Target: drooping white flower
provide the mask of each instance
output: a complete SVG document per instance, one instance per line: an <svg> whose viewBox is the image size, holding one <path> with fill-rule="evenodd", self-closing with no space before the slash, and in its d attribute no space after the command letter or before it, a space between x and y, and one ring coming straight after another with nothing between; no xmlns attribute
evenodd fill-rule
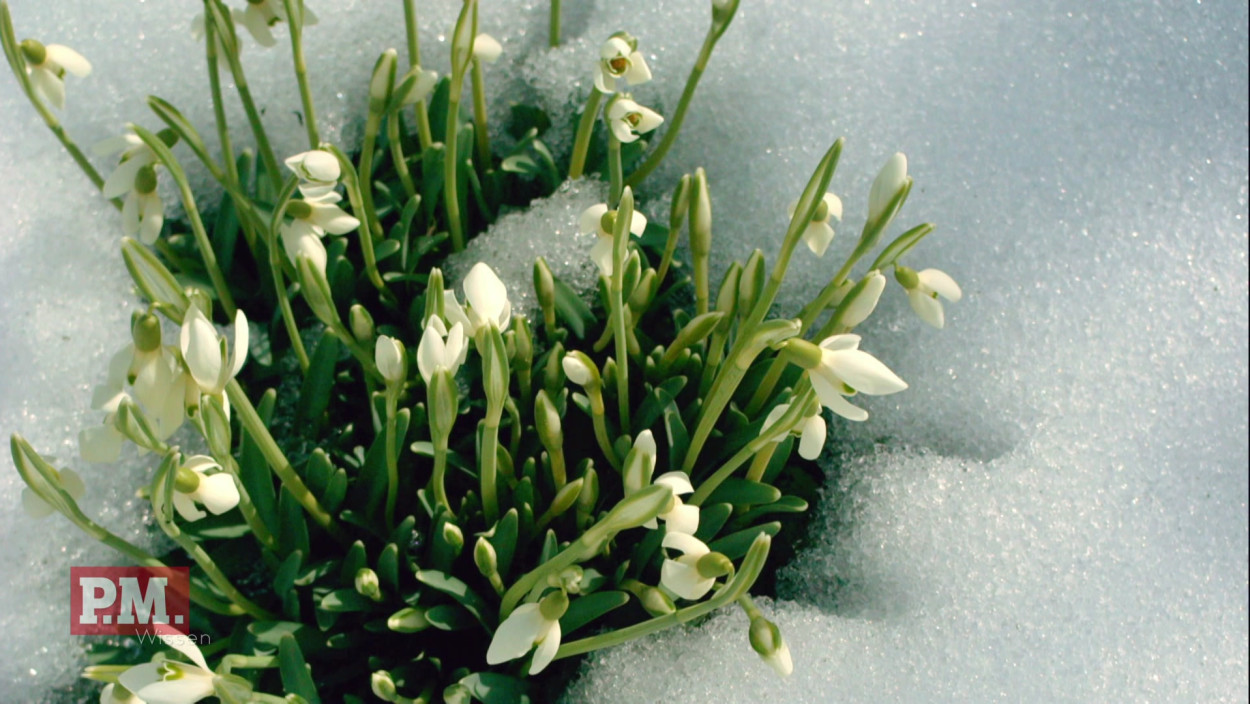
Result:
<svg viewBox="0 0 1250 704"><path fill-rule="evenodd" d="M281 225L280 230L284 250L294 266L300 254L307 256L319 271L324 275L328 256L321 239L327 233L338 235L349 233L359 227L360 223L358 219L348 214L337 205L342 197L331 189L318 197L292 201L287 204L287 214L293 216L292 223Z"/></svg>
<svg viewBox="0 0 1250 704"><path fill-rule="evenodd" d="M867 419L868 413L848 402L844 397L860 392L870 395L887 395L907 389L907 384L873 356L858 349L861 337L853 334L842 334L828 337L820 343L822 357L820 365L809 372L811 383L822 404L835 413L852 421L862 421Z"/></svg>
<svg viewBox="0 0 1250 704"><path fill-rule="evenodd" d="M436 86L438 81L438 75L436 71L423 69L419 66L412 66L406 74L397 80L397 86L402 84L411 76L415 76L415 80L400 100L401 105L411 105L427 98Z"/></svg>
<svg viewBox="0 0 1250 704"><path fill-rule="evenodd" d="M868 222L873 223L885 213L890 203L895 197L906 185L908 180L907 169L907 160L904 154L895 152L886 162L876 177L870 189Z"/></svg>
<svg viewBox="0 0 1250 704"><path fill-rule="evenodd" d="M145 244L152 245L159 235L164 221L163 204L158 194L155 168L158 164L156 154L132 131L122 135L105 140L95 145L94 152L102 156L120 153L120 162L102 186L102 194L109 199L124 197L122 213L124 233L130 237L136 237Z"/></svg>
<svg viewBox="0 0 1250 704"><path fill-rule="evenodd" d="M799 455L805 459L812 460L817 458L824 446L827 435L827 428L823 416L819 412L807 417L789 432L800 437ZM790 408L790 404L780 404L773 408L765 419L761 432L763 432L779 420L784 413ZM785 432L770 439L773 443L780 442L785 436Z"/></svg>
<svg viewBox="0 0 1250 704"><path fill-rule="evenodd" d="M20 49L25 62L27 74L36 93L46 102L58 109L64 109L65 96L64 77L66 71L83 79L91 73L92 67L86 59L75 51L65 46L57 44L44 45L32 38L20 42Z"/></svg>
<svg viewBox="0 0 1250 704"><path fill-rule="evenodd" d="M174 648L191 660L192 664L167 659L138 665L123 672L118 678L121 685L149 704L192 704L214 694L214 684L218 676L210 670L202 653L192 638L175 635L161 635L162 639L167 646Z"/></svg>
<svg viewBox="0 0 1250 704"><path fill-rule="evenodd" d="M449 290L444 292L444 311L448 322L453 324L459 322L463 324L467 336L476 337L477 333L488 326L493 326L501 331L506 330L511 320L511 304L507 296L506 286L489 266L482 262L478 262L472 267L463 284L467 307L462 307L455 297L454 292Z"/></svg>
<svg viewBox="0 0 1250 704"><path fill-rule="evenodd" d="M222 471L220 465L211 457L203 455L197 455L187 458L179 470L179 483L176 483L172 498L174 507L183 519L190 522L204 518L208 515L199 509L196 504L201 504L215 515L219 515L235 507L239 503L240 495L233 478L229 473ZM184 479L195 486L185 491L180 486ZM207 474L211 470L218 470L212 474Z"/></svg>
<svg viewBox="0 0 1250 704"><path fill-rule="evenodd" d="M592 369L587 359L583 359L584 354L576 354L569 352L562 360L562 367L567 378L574 383L584 387L595 381L598 377L598 369Z"/></svg>
<svg viewBox="0 0 1250 704"><path fill-rule="evenodd" d="M940 270L929 268L916 273L904 267L896 267L896 277L902 282L906 280L905 286L911 307L923 321L936 328L944 328L944 310L938 296L957 303L962 297L961 288L950 276Z"/></svg>
<svg viewBox="0 0 1250 704"><path fill-rule="evenodd" d="M835 232L829 223L831 219L841 222L843 210L842 201L834 193L825 193L812 218L800 238L816 256L821 257L835 236ZM797 201L789 205L788 211L792 218L798 205Z"/></svg>
<svg viewBox="0 0 1250 704"><path fill-rule="evenodd" d="M583 212L579 219L579 232L584 233L595 233L597 238L590 252L591 258L604 276L611 276L613 272L613 244L612 221L615 217L617 211L609 211L607 204L600 203L592 206ZM641 236L646 228L648 220L641 212L634 209L630 224L630 233L635 236Z"/></svg>
<svg viewBox="0 0 1250 704"><path fill-rule="evenodd" d="M249 339L248 323L245 315L241 309L237 310L234 322L234 335L233 346L229 347L225 336L220 334L193 302L186 311L180 333L180 347L187 370L202 394L220 395L228 383L239 372L247 358Z"/></svg>
<svg viewBox="0 0 1250 704"><path fill-rule="evenodd" d="M517 607L500 625L496 631L487 652L487 663L493 665L522 657L533 648L535 652L528 673L534 675L541 672L552 660L559 647L561 636L559 617L563 612L547 614L543 611L554 611L546 605L551 597L546 597L543 602L526 604ZM567 608L567 595L563 601Z"/></svg>
<svg viewBox="0 0 1250 704"><path fill-rule="evenodd" d="M624 38L620 36L612 36L600 46L600 59L596 65L594 81L597 89L602 93L609 94L616 92L618 79L631 86L638 85L649 81L652 75L643 55Z"/></svg>
<svg viewBox="0 0 1250 704"><path fill-rule="evenodd" d="M273 47L276 43L270 28L279 22L286 22L288 18L282 0L248 0L247 8L241 12L236 10L232 12L235 21L244 26L257 43L265 47ZM303 22L305 26L318 24L318 18L308 7L303 8Z"/></svg>
<svg viewBox="0 0 1250 704"><path fill-rule="evenodd" d="M449 331L440 317L432 316L427 324L418 347L417 355L418 369L428 388L435 373L446 370L453 377L466 358L468 349L462 322L455 322Z"/></svg>
<svg viewBox="0 0 1250 704"><path fill-rule="evenodd" d="M56 510L29 487L24 487L21 494L21 500L24 511L32 518L40 519L52 514ZM77 473L69 469L63 469L56 472L59 485L71 498L77 501L85 494L85 488L81 479Z"/></svg>
<svg viewBox="0 0 1250 704"><path fill-rule="evenodd" d="M100 698L100 704L146 704L142 699L120 686L110 683L105 686L101 691Z"/></svg>
<svg viewBox="0 0 1250 704"><path fill-rule="evenodd" d="M623 143L629 143L637 140L640 135L656 129L664 120L658 113L627 98L621 97L613 101L608 110L607 120L608 126L616 138Z"/></svg>
<svg viewBox="0 0 1250 704"><path fill-rule="evenodd" d="M299 188L304 197L312 199L319 198L334 190L341 176L341 166L337 157L328 152L320 150L311 150L288 157L283 163L301 179Z"/></svg>
<svg viewBox="0 0 1250 704"><path fill-rule="evenodd" d="M678 550L682 554L676 558L665 558L661 568L661 585L684 599L693 600L701 599L714 585L716 579L703 576L698 569L699 559L711 552L706 544L689 534L668 531L662 541L662 548Z"/></svg>
<svg viewBox="0 0 1250 704"><path fill-rule="evenodd" d="M657 515L657 519L665 521L666 531L693 535L699 528L700 508L695 505L685 504L679 496L692 493L694 489L687 475L681 471L671 471L654 478L653 485L667 486L672 492L672 500L667 508ZM643 525L650 529L656 529L658 524L655 518Z"/></svg>
<svg viewBox="0 0 1250 704"><path fill-rule="evenodd" d="M770 667L782 677L788 677L793 671L793 664L790 651L778 627L773 623L762 616L756 616L751 619L749 630L749 641L752 647Z"/></svg>
<svg viewBox="0 0 1250 704"><path fill-rule="evenodd" d="M495 38L488 34L482 33L476 36L473 43L472 51L474 59L482 62L494 64L500 56L503 49L501 44Z"/></svg>
<svg viewBox="0 0 1250 704"><path fill-rule="evenodd" d="M885 277L877 269L867 273L861 282L863 285L849 302L844 303L839 300L839 306L845 305L845 310L840 311L841 325L848 329L857 326L869 317L874 310L886 285ZM855 291L859 284L850 287L850 291Z"/></svg>

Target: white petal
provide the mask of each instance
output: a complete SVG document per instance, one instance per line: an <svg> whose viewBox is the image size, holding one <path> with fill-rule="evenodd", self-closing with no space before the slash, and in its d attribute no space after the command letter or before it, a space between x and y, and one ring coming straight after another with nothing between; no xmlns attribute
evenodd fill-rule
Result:
<svg viewBox="0 0 1250 704"><path fill-rule="evenodd" d="M802 236L802 240L815 255L819 257L823 255L834 238L835 234L834 230L826 223L814 221L808 224Z"/></svg>
<svg viewBox="0 0 1250 704"><path fill-rule="evenodd" d="M202 477L193 497L205 506L213 515L219 515L228 511L238 505L240 497L237 487L233 478L229 473L221 472L213 475Z"/></svg>
<svg viewBox="0 0 1250 704"><path fill-rule="evenodd" d="M852 350L857 349L861 341L861 336L848 333L844 334L834 335L824 339L818 344L822 349L832 351ZM823 355L824 363L828 363L828 355Z"/></svg>
<svg viewBox="0 0 1250 704"><path fill-rule="evenodd" d="M198 386L184 373L179 373L171 384L167 394L156 407L148 408L148 418L152 422L154 431L160 440L166 440L179 428L184 421L187 407L186 398L189 388L193 389L196 395L196 405L198 405Z"/></svg>
<svg viewBox="0 0 1250 704"><path fill-rule="evenodd" d="M22 506L25 513L32 518L41 519L49 515L54 512L53 507L42 499L32 490L28 487L23 487L21 497Z"/></svg>
<svg viewBox="0 0 1250 704"><path fill-rule="evenodd" d="M483 33L477 35L474 40L472 52L475 59L489 63L495 63L501 54L503 49L500 43L494 38L487 34Z"/></svg>
<svg viewBox="0 0 1250 704"><path fill-rule="evenodd" d="M655 129L665 120L660 114L646 107L638 106L639 113L641 117L638 124L633 129L640 134L649 132Z"/></svg>
<svg viewBox="0 0 1250 704"><path fill-rule="evenodd" d="M246 361L249 352L250 332L246 316L242 309L236 309L233 328L234 332L233 344L231 352L230 377L236 376Z"/></svg>
<svg viewBox="0 0 1250 704"><path fill-rule="evenodd" d="M122 219L123 233L128 237L134 238L138 235L140 224L140 211L138 197L132 190L126 196L123 202L123 207L121 213Z"/></svg>
<svg viewBox="0 0 1250 704"><path fill-rule="evenodd" d="M601 44L600 51L601 60L608 61L622 57L629 57L631 52L630 44L621 37L610 37Z"/></svg>
<svg viewBox="0 0 1250 704"><path fill-rule="evenodd" d="M781 677L788 677L793 671L793 667L790 650L787 645L783 642L777 650L772 654L764 658L765 662L777 672Z"/></svg>
<svg viewBox="0 0 1250 704"><path fill-rule="evenodd" d="M486 657L488 664L494 665L524 656L534 645L535 641L547 624L536 603L519 605L497 629L488 648Z"/></svg>
<svg viewBox="0 0 1250 704"><path fill-rule="evenodd" d="M579 218L579 232L584 233L602 233L601 226L603 216L608 212L608 206L602 203L591 206L584 211Z"/></svg>
<svg viewBox="0 0 1250 704"><path fill-rule="evenodd" d="M433 326L427 326L418 345L417 356L418 369L428 388L435 373L441 366L445 366L446 352L443 338Z"/></svg>
<svg viewBox="0 0 1250 704"><path fill-rule="evenodd" d="M148 704L191 704L214 694L213 676L205 670L198 673L186 672L193 669L181 663L180 667L184 670L181 678L155 683L145 687L135 693Z"/></svg>
<svg viewBox="0 0 1250 704"><path fill-rule="evenodd" d="M637 140L638 136L634 134L630 127L624 120L618 119L611 119L608 123L613 134L621 143L630 143Z"/></svg>
<svg viewBox="0 0 1250 704"><path fill-rule="evenodd" d="M173 506L182 518L188 522L193 522L206 517L207 513L203 512L196 506L195 502L189 495L174 491L172 498Z"/></svg>
<svg viewBox="0 0 1250 704"><path fill-rule="evenodd" d="M566 354L562 360L562 366L567 378L574 383L580 386L584 386L590 382L592 378L589 368L578 358L570 354Z"/></svg>
<svg viewBox="0 0 1250 704"><path fill-rule="evenodd" d="M45 46L47 59L63 68L68 72L79 77L87 77L91 72L92 68L89 62L79 53L65 46L57 44L49 44Z"/></svg>
<svg viewBox="0 0 1250 704"><path fill-rule="evenodd" d="M559 647L562 633L558 621L549 622L549 627L535 651L529 671L529 675L537 675L552 661Z"/></svg>
<svg viewBox="0 0 1250 704"><path fill-rule="evenodd" d="M112 425L101 425L85 428L80 431L78 439L80 454L85 461L95 463L112 463L119 460L124 438Z"/></svg>
<svg viewBox="0 0 1250 704"><path fill-rule="evenodd" d="M302 179L319 182L338 182L341 173L339 160L333 154L320 150L312 150L288 158L284 163Z"/></svg>
<svg viewBox="0 0 1250 704"><path fill-rule="evenodd" d="M944 310L940 301L920 289L912 289L907 292L911 307L922 320L933 327L940 329L944 327Z"/></svg>
<svg viewBox="0 0 1250 704"><path fill-rule="evenodd" d="M827 433L827 428L823 417L818 414L807 418L803 425L799 448L799 455L805 459L812 460L817 459L825 444Z"/></svg>
<svg viewBox="0 0 1250 704"><path fill-rule="evenodd" d="M917 273L921 286L934 292L952 302L958 302L962 296L962 292L958 284L948 275L944 272L936 269L926 269Z"/></svg>
<svg viewBox="0 0 1250 704"><path fill-rule="evenodd" d="M375 363L384 379L393 382L403 381L402 357L399 347L394 339L386 335L382 335L377 338L375 345Z"/></svg>
<svg viewBox="0 0 1250 704"><path fill-rule="evenodd" d="M857 326L865 320L874 310L886 285L886 279L878 272L873 272L865 286L842 314L842 325L849 327Z"/></svg>
<svg viewBox="0 0 1250 704"><path fill-rule="evenodd" d="M761 427L761 435L780 420L783 415L788 411L790 404L779 404L772 409L766 417ZM785 436L787 432L779 432L769 442L780 442Z"/></svg>
<svg viewBox="0 0 1250 704"><path fill-rule="evenodd" d="M506 316L505 311L510 311L506 287L493 270L483 262L477 262L464 280L464 291L469 305L483 318L496 322L501 328L506 327L503 320Z"/></svg>
<svg viewBox="0 0 1250 704"><path fill-rule="evenodd" d="M696 558L709 553L710 550L706 544L689 534L675 532L669 531L662 540L662 547L678 550L687 556L691 556Z"/></svg>
<svg viewBox="0 0 1250 704"><path fill-rule="evenodd" d="M693 493L694 489L687 474L681 471L672 471L663 474L654 479L653 483L667 486L672 490L673 494L678 496ZM678 531L681 532L690 532L688 531Z"/></svg>
<svg viewBox="0 0 1250 704"><path fill-rule="evenodd" d="M161 681L160 664L153 662L148 662L126 669L118 678L122 686L134 693L150 685Z"/></svg>
<svg viewBox="0 0 1250 704"><path fill-rule="evenodd" d="M461 324L467 334L471 336L475 331L475 329L452 290L449 289L444 291L444 316L447 322L453 326L457 323Z"/></svg>
<svg viewBox="0 0 1250 704"><path fill-rule="evenodd" d="M843 211L843 205L841 199L836 195L832 193L826 193L822 199L828 209L829 215L832 219L839 221L842 219Z"/></svg>
<svg viewBox="0 0 1250 704"><path fill-rule="evenodd" d="M591 259L596 265L604 277L609 277L612 275L614 267L613 258L613 239L609 237L597 236L595 244L592 247L589 255Z"/></svg>
<svg viewBox="0 0 1250 704"><path fill-rule="evenodd" d="M214 327L193 302L188 308L180 333L180 345L184 360L191 375L201 388L212 388L217 382L223 363L220 346L220 339Z"/></svg>
<svg viewBox="0 0 1250 704"><path fill-rule="evenodd" d="M907 177L907 159L902 153L895 153L885 163L875 179L870 190L869 203L869 222L874 221L883 213L896 194L905 184Z"/></svg>
<svg viewBox="0 0 1250 704"><path fill-rule="evenodd" d="M163 205L156 191L151 193L139 195L138 200L140 215L140 227L139 238L144 244L151 245L157 240L163 226L164 216Z"/></svg>
<svg viewBox="0 0 1250 704"><path fill-rule="evenodd" d="M863 422L869 417L868 413L862 409L852 404L839 394L835 394L831 397L827 398L822 397L821 401L824 406L834 413L849 420L857 422Z"/></svg>
<svg viewBox="0 0 1250 704"><path fill-rule="evenodd" d="M280 226L283 248L293 265L300 255L305 255L310 259L315 268L323 274L325 273L328 255L322 242L311 225L305 221L297 220L289 225Z"/></svg>
<svg viewBox="0 0 1250 704"><path fill-rule="evenodd" d="M248 31L256 42L262 46L267 47L275 46L276 42L269 28L267 19L262 11L255 5L249 3L247 8L238 19Z"/></svg>
<svg viewBox="0 0 1250 704"><path fill-rule="evenodd" d="M684 599L697 600L703 597L714 585L714 580L702 578L694 566L666 558L662 566L661 577L662 585Z"/></svg>
<svg viewBox="0 0 1250 704"><path fill-rule="evenodd" d="M634 236L641 236L645 231L648 222L646 216L635 209L631 218L630 231Z"/></svg>
<svg viewBox="0 0 1250 704"><path fill-rule="evenodd" d="M700 510L698 506L680 503L667 513L661 516L665 521L667 531L691 535L698 530L700 517Z"/></svg>
<svg viewBox="0 0 1250 704"><path fill-rule="evenodd" d="M128 132L123 134L108 138L95 143L92 147L92 152L97 156L105 156L117 154L136 148L143 145L142 140L135 134Z"/></svg>
<svg viewBox="0 0 1250 704"><path fill-rule="evenodd" d="M645 430L640 433L633 443L633 447L652 458L656 457L657 451L657 447L653 435L650 430Z"/></svg>
<svg viewBox="0 0 1250 704"><path fill-rule="evenodd" d="M313 206L313 211L309 219L313 224L333 234L345 234L359 227L360 221L347 213L341 208L336 205L317 204ZM330 192L335 196L337 201L337 193Z"/></svg>
<svg viewBox="0 0 1250 704"><path fill-rule="evenodd" d="M133 190L135 178L140 168L151 163L151 159L144 158L144 156L137 155L131 158L121 162L107 178L102 188L102 193L106 199L116 198L126 194Z"/></svg>
<svg viewBox="0 0 1250 704"><path fill-rule="evenodd" d="M34 89L52 106L58 109L64 109L65 93L63 80L46 68L36 68L31 71L30 76Z"/></svg>
<svg viewBox="0 0 1250 704"><path fill-rule="evenodd" d="M835 358L833 370L836 375L855 390L870 395L882 395L895 393L907 389L907 384L873 356L860 350L846 350L830 353Z"/></svg>
<svg viewBox="0 0 1250 704"><path fill-rule="evenodd" d="M467 348L464 326L460 323L455 323L446 336L444 358L447 363L448 370L454 375L466 358Z"/></svg>
<svg viewBox="0 0 1250 704"><path fill-rule="evenodd" d="M639 52L635 51L629 57L630 65L623 77L631 85L638 85L651 80L652 75L643 55Z"/></svg>
<svg viewBox="0 0 1250 704"><path fill-rule="evenodd" d="M596 63L595 67L594 82L596 89L605 94L611 94L615 92L615 78L607 73L603 68L601 63Z"/></svg>

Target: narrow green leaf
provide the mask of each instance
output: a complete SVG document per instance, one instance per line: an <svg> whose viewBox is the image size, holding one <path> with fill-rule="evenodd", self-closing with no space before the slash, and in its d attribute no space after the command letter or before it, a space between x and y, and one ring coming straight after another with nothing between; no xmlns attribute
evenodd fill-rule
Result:
<svg viewBox="0 0 1250 704"><path fill-rule="evenodd" d="M287 693L298 695L311 704L320 704L320 698L312 678L310 668L306 663L297 641L293 635L285 634L279 641L279 656L280 674L284 689Z"/></svg>
<svg viewBox="0 0 1250 704"><path fill-rule="evenodd" d="M322 336L316 347L301 388L296 408L296 423L301 427L320 425L322 417L329 405L334 379L334 368L337 362L340 350L340 342L328 329Z"/></svg>
<svg viewBox="0 0 1250 704"><path fill-rule="evenodd" d="M577 338L583 339L586 333L587 325L595 322L596 318L591 310L575 291L558 278L553 277L555 293L555 307L557 315Z"/></svg>
<svg viewBox="0 0 1250 704"><path fill-rule="evenodd" d="M731 504L726 503L716 504L705 504L701 508L699 519L699 524L695 537L706 543L715 537L725 524L732 513L733 508Z"/></svg>
<svg viewBox="0 0 1250 704"><path fill-rule="evenodd" d="M609 612L627 603L629 599L629 594L622 591L606 591L579 597L570 602L568 609L560 619L560 626L563 637Z"/></svg>
<svg viewBox="0 0 1250 704"><path fill-rule="evenodd" d="M471 614L462 607L456 604L442 604L429 608L425 613L426 618L432 626L441 630L450 631L463 630L474 626L477 622Z"/></svg>
<svg viewBox="0 0 1250 704"><path fill-rule="evenodd" d="M771 522L732 533L709 544L709 548L713 551L720 552L732 560L735 560L745 555L753 542L761 532L774 536L780 531L782 525L778 522Z"/></svg>
<svg viewBox="0 0 1250 704"><path fill-rule="evenodd" d="M714 503L728 503L736 505L749 505L770 504L781 498L781 492L776 487L766 484L749 480L731 477L727 479L711 493L707 500Z"/></svg>
<svg viewBox="0 0 1250 704"><path fill-rule="evenodd" d="M526 681L498 673L487 672L469 674L459 681L460 685L466 688L473 697L485 704L531 704L532 700L529 695L530 687Z"/></svg>
<svg viewBox="0 0 1250 704"><path fill-rule="evenodd" d="M490 623L485 615L491 611L485 601L460 580L442 572L431 570L417 570L416 575L417 580L451 597L462 605L489 629Z"/></svg>

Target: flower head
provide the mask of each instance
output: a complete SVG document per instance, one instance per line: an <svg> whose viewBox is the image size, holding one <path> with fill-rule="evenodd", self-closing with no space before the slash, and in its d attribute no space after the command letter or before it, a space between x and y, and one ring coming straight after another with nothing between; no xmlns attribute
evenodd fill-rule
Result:
<svg viewBox="0 0 1250 704"><path fill-rule="evenodd" d="M454 376L467 357L467 348L463 323L455 322L449 331L440 317L432 316L427 324L418 347L417 355L418 369L428 387L435 374L440 371L445 371Z"/></svg>
<svg viewBox="0 0 1250 704"><path fill-rule="evenodd" d="M201 504L215 515L219 515L233 508L239 503L240 495L232 475L221 470L220 465L211 457L203 455L196 455L186 459L185 463L178 468L172 500L174 507L183 519L190 522L204 518L207 514L199 509L196 504ZM207 474L211 470L218 470L212 474Z"/></svg>
<svg viewBox="0 0 1250 704"><path fill-rule="evenodd" d="M917 272L905 267L898 266L895 270L896 279L905 287L912 308L923 321L936 328L944 328L944 310L938 296L957 303L962 297L961 288L948 274L936 269L927 269Z"/></svg>
<svg viewBox="0 0 1250 704"><path fill-rule="evenodd" d="M483 262L478 262L472 267L463 284L467 307L462 307L452 290L445 290L444 295L444 311L448 324L462 323L467 336L476 337L478 333L490 325L501 331L506 330L511 320L511 304L507 296L507 288L491 267Z"/></svg>
<svg viewBox="0 0 1250 704"><path fill-rule="evenodd" d="M36 93L46 102L59 109L63 109L65 98L64 76L67 72L83 79L91 73L92 67L86 59L75 51L65 46L57 44L44 45L33 39L26 39L20 43L20 51L25 61L27 74Z"/></svg>
<svg viewBox="0 0 1250 704"><path fill-rule="evenodd" d="M494 64L502 53L502 46L495 38L488 34L482 33L476 36L473 43L472 51L474 59L482 62Z"/></svg>
<svg viewBox="0 0 1250 704"><path fill-rule="evenodd" d="M752 647L770 667L782 677L788 677L793 671L793 663L789 649L776 625L762 616L756 616L751 619L749 630L749 641Z"/></svg>
<svg viewBox="0 0 1250 704"><path fill-rule="evenodd" d="M38 519L43 518L54 512L54 508L29 487L23 487L21 495L21 502L24 510L30 517ZM64 469L57 471L55 470L59 488L76 501L85 494L85 487L79 475L70 469Z"/></svg>
<svg viewBox="0 0 1250 704"><path fill-rule="evenodd" d="M145 704L144 701L120 685L109 683L101 691L99 700L101 704Z"/></svg>
<svg viewBox="0 0 1250 704"><path fill-rule="evenodd" d="M873 223L883 216L888 215L892 217L892 213L887 212L892 201L908 184L910 180L907 174L907 160L904 154L895 152L886 162L876 177L870 189L868 222Z"/></svg>
<svg viewBox="0 0 1250 704"><path fill-rule="evenodd" d="M826 193L817 207L812 219L807 225L802 235L801 239L816 256L822 256L835 236L835 232L829 223L831 219L841 221L843 210L841 200L834 193ZM793 217L797 205L797 201L789 206L789 215Z"/></svg>
<svg viewBox="0 0 1250 704"><path fill-rule="evenodd" d="M683 554L675 558L665 558L661 568L661 585L684 599L693 600L701 599L715 584L715 576L709 576L700 570L700 563L703 557L714 555L706 544L691 535L677 532L668 531L662 541L662 548L675 550Z"/></svg>
<svg viewBox="0 0 1250 704"><path fill-rule="evenodd" d="M486 656L488 664L494 665L521 657L531 650L535 650L528 674L535 675L541 672L552 660L559 647L561 636L559 619L568 608L568 596L563 590L556 590L538 602L520 605L500 624L491 642Z"/></svg>
<svg viewBox="0 0 1250 704"><path fill-rule="evenodd" d="M658 113L627 98L619 97L610 104L607 116L608 125L613 135L622 143L629 143L637 140L640 135L656 129L664 120Z"/></svg>
<svg viewBox="0 0 1250 704"><path fill-rule="evenodd" d="M209 668L202 653L192 638L179 635L161 635L162 639L166 645L175 649L191 660L193 664L165 659L131 667L118 677L120 684L148 704L192 704L214 694L217 675Z"/></svg>
<svg viewBox="0 0 1250 704"><path fill-rule="evenodd" d="M612 230L617 211L609 211L607 204L597 204L585 210L579 219L579 231L583 233L595 233L597 238L590 252L590 256L605 277L613 274L613 248L614 236ZM646 228L648 220L641 212L634 209L630 224L630 233L635 236L641 236Z"/></svg>
<svg viewBox="0 0 1250 704"><path fill-rule="evenodd" d="M406 355L403 343L396 339L385 335L379 335L376 341L375 348L375 362L379 372L388 383L395 384L403 382L405 378Z"/></svg>
<svg viewBox="0 0 1250 704"><path fill-rule="evenodd" d="M809 416L793 428L788 433L800 436L799 455L805 459L812 460L817 458L824 446L827 435L827 428L823 417L819 411ZM778 421L785 412L789 410L791 404L780 404L771 410L764 422L762 430L766 429ZM772 438L771 442L780 442L786 434L782 433Z"/></svg>
<svg viewBox="0 0 1250 704"><path fill-rule="evenodd" d="M899 392L907 388L907 384L873 356L858 349L861 337L853 334L841 334L827 338L820 343L821 363L809 372L811 383L822 404L835 413L853 421L867 420L868 413L848 402L844 397L860 392L870 395L885 395Z"/></svg>
<svg viewBox="0 0 1250 704"><path fill-rule="evenodd" d="M307 198L318 198L335 189L341 176L341 167L337 157L328 152L320 150L311 150L288 157L283 163L301 179L300 191Z"/></svg>
<svg viewBox="0 0 1250 704"><path fill-rule="evenodd" d="M616 91L618 79L631 86L638 85L649 81L652 75L643 55L636 48L636 41L631 41L632 37L623 36L618 34L611 37L600 46L600 58L596 66L594 81L597 90L608 95Z"/></svg>
<svg viewBox="0 0 1250 704"><path fill-rule="evenodd" d="M245 363L248 351L249 335L247 319L242 310L238 310L235 315L233 348L229 347L225 336L219 333L193 302L186 311L180 333L180 347L188 372L203 394L220 395L227 384L235 376Z"/></svg>
<svg viewBox="0 0 1250 704"><path fill-rule="evenodd" d="M157 192L157 180L155 168L159 165L155 154L133 131L95 144L94 150L98 155L120 154L119 164L107 178L102 187L102 193L107 199L124 197L122 213L124 233L130 237L136 237L145 244L152 245L159 235L164 221L163 204ZM160 136L169 144L177 139L170 131L162 130Z"/></svg>
<svg viewBox="0 0 1250 704"><path fill-rule="evenodd" d="M279 22L284 22L288 20L282 0L248 0L247 8L241 12L237 10L231 12L234 20L245 27L257 43L265 47L273 47L276 43L270 28ZM309 8L303 7L303 22L305 26L318 24L318 18Z"/></svg>
<svg viewBox="0 0 1250 704"><path fill-rule="evenodd" d="M327 254L321 239L327 233L338 235L353 231L360 225L360 221L347 213L337 205L342 196L330 189L316 197L290 201L287 205L287 214L293 216L293 221L280 227L283 247L293 265L297 263L298 256L302 254L307 256L321 273L325 274Z"/></svg>

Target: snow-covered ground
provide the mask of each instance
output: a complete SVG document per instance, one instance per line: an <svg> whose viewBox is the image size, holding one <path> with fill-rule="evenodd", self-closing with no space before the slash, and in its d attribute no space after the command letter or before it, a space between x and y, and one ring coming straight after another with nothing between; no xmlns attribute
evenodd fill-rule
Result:
<svg viewBox="0 0 1250 704"><path fill-rule="evenodd" d="M934 221L940 228L909 262L950 271L966 291L942 332L922 327L894 287L865 333L864 345L912 384L906 393L870 401L865 425L832 424L846 449L830 460L826 507L813 523L813 545L786 569L779 600L766 605L787 636L797 671L783 686L747 646L745 618L730 611L702 625L596 655L570 692L570 701L619 702L1247 701L1247 335L1247 6L1243 3L897 0L819 2L742 0L739 16L715 53L679 144L643 195L655 203L674 175L704 164L713 187L718 262L776 248L787 205L833 137L848 137L834 189L846 202L846 218L826 260L797 256L787 303L824 280L862 222L871 175L890 152L907 152L916 185L901 222ZM5 76L0 83L0 431L21 431L39 449L79 468L74 440L108 355L124 341L132 299L117 249L120 227ZM12 1L17 34L75 46L96 66L88 81L70 80L66 127L86 145L144 117L142 95L161 94L207 127L206 81L186 29L197 2L59 3ZM561 115L584 97L595 46L617 28L637 34L657 79L634 92L637 100L671 113L708 18L708 3L582 3L567 10L565 46L545 50L546 2L484 1L482 27L504 41L505 57L488 72L493 94L536 100ZM49 701L81 664L66 622L66 567L111 559L60 520L33 523L16 509L20 483L6 455L0 461L0 701ZM305 35L325 137L351 144L359 128L364 82L378 50L404 44L398 2L317 0L322 22ZM297 152L303 139L284 53L251 46L245 56L281 153ZM121 468L83 467L90 496L84 508L125 536L148 540L129 490L142 468L135 462ZM442 68L454 1L419 2L427 63Z"/></svg>

